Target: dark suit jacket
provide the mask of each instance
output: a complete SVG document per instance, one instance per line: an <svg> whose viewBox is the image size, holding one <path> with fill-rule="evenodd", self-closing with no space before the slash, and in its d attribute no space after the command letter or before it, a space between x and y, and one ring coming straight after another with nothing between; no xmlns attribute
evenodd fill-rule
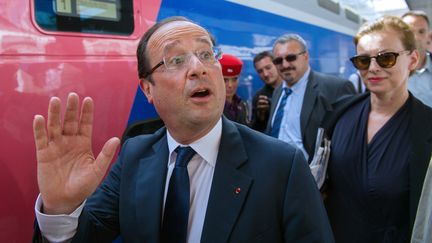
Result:
<svg viewBox="0 0 432 243"><path fill-rule="evenodd" d="M217 243L230 242L273 242L334 242L322 200L308 166L300 152L285 143L223 118L221 139L202 235L201 242L213 242ZM110 242L120 233L125 242L159 242L164 190L167 170L168 152L166 129L162 128L154 134L138 136L127 140L116 163L103 183L87 201L79 220L78 231L72 242ZM236 187L241 188L241 194L234 193Z"/></svg>
<svg viewBox="0 0 432 243"><path fill-rule="evenodd" d="M432 109L424 104L410 93L410 98L408 108L411 112L411 119L409 127L410 135L410 141L406 142L411 144L411 150L409 158L409 166L410 202L410 231L412 230L423 185L424 180L431 156L432 150ZM343 99L336 103L334 112L327 114L324 119L322 128L323 126L325 128L327 136L331 138L334 128L340 116L347 111L350 107L363 100L369 97L371 93L367 92L365 93ZM326 188L328 194L331 196L331 188Z"/></svg>
<svg viewBox="0 0 432 243"><path fill-rule="evenodd" d="M313 156L315 148L315 142L318 128L327 112L331 112L333 110L333 106L340 97L347 95L351 95L356 93L352 83L347 80L342 79L335 76L326 75L321 73L315 72L311 70L309 75L300 116L301 133L304 147L309 155L309 160L311 160ZM270 134L272 127L271 120L274 116L275 110L282 92L282 84L274 92L271 102L271 106L269 119L267 123L266 134Z"/></svg>

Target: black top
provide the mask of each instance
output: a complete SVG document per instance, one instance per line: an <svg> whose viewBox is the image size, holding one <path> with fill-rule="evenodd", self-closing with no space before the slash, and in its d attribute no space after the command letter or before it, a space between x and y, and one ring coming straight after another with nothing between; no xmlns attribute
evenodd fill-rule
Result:
<svg viewBox="0 0 432 243"><path fill-rule="evenodd" d="M336 242L407 242L409 238L409 157L411 149L409 139L410 110L406 102L392 118L379 130L368 144L367 139L367 126L370 109L370 97L357 103L341 116L336 124L332 139L331 160L329 164L329 195L326 201L326 205L335 237Z"/></svg>
<svg viewBox="0 0 432 243"><path fill-rule="evenodd" d="M263 132L264 132L267 126L267 122L269 113L268 111L267 116L263 121L257 119L257 106L258 98L260 95L264 95L268 97L269 101L271 100L274 90L275 89L271 86L266 84L261 88L257 91L253 98L252 103L252 119L251 128L258 131Z"/></svg>

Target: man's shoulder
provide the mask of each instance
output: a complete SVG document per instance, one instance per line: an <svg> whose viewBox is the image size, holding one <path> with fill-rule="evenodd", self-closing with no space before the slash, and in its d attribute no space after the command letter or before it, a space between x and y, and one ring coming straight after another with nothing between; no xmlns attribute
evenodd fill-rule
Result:
<svg viewBox="0 0 432 243"><path fill-rule="evenodd" d="M167 128L163 127L158 130L152 134L146 134L140 135L127 139L121 148L121 151L124 152L132 154L139 153L144 153L150 148L157 143L159 143L165 136L166 138L166 129Z"/></svg>
<svg viewBox="0 0 432 243"><path fill-rule="evenodd" d="M246 149L247 150L251 150L258 151L261 153L273 156L277 156L281 155L282 157L287 154L285 153L294 154L296 149L292 146L280 140L265 134L261 132L256 131L246 126L235 123ZM271 153L276 152L273 154Z"/></svg>
<svg viewBox="0 0 432 243"><path fill-rule="evenodd" d="M266 96L274 90L272 89L267 85L264 85L258 89L255 94L256 97L260 95L266 95Z"/></svg>
<svg viewBox="0 0 432 243"><path fill-rule="evenodd" d="M335 86L344 85L350 82L348 79L342 78L338 76L329 74L321 73L322 72L311 71L311 75L313 75L314 79L317 80L318 84L327 85L325 86L332 85L337 85Z"/></svg>

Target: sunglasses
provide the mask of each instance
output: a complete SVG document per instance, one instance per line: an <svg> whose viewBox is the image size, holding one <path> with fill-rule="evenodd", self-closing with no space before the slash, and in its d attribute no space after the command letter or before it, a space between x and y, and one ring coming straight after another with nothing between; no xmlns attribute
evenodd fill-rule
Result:
<svg viewBox="0 0 432 243"><path fill-rule="evenodd" d="M283 59L284 59L288 62L292 62L296 60L298 56L303 54L307 52L305 51L303 51L297 54L291 54L284 56L286 57L282 57L274 58L273 60L273 64L275 65L279 65L283 63Z"/></svg>
<svg viewBox="0 0 432 243"><path fill-rule="evenodd" d="M403 51L397 52L389 52L379 53L379 54L375 56L371 56L361 55L350 58L350 60L353 64L356 69L361 70L365 70L369 69L369 68L372 58L375 58L376 62L380 67L385 68L390 68L394 66L396 64L397 58L400 54L406 52L410 52L407 50Z"/></svg>

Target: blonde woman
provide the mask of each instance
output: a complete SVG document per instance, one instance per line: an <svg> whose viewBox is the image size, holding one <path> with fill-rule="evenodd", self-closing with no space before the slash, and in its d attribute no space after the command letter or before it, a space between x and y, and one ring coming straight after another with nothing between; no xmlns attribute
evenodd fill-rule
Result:
<svg viewBox="0 0 432 243"><path fill-rule="evenodd" d="M347 100L337 108L334 128L332 134L331 152L328 170L328 195L326 205L336 242L389 242L393 243L409 241L418 203L432 148L432 110L412 95L407 88L408 77L415 69L418 62L418 53L416 49L414 36L410 29L400 18L387 16L362 26L354 39L357 55L351 58L369 92Z"/></svg>

